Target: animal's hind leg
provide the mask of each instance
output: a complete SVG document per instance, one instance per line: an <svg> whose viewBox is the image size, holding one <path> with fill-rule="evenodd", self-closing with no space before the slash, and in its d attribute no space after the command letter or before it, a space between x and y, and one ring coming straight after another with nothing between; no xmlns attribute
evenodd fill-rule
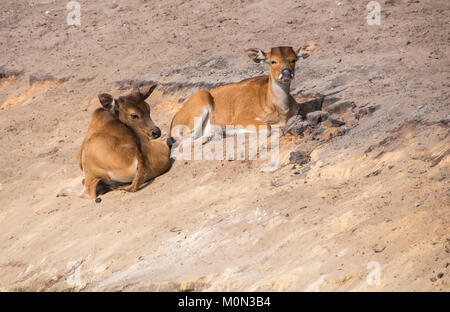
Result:
<svg viewBox="0 0 450 312"><path fill-rule="evenodd" d="M214 120L213 112L214 108L214 100L208 91L198 91L187 100L179 111L175 115L172 121L170 133L173 138L172 140L178 141L184 137L189 137L196 139L202 136L208 121L213 124Z"/></svg>
<svg viewBox="0 0 450 312"><path fill-rule="evenodd" d="M97 196L97 188L99 181L100 183L100 178L90 176L86 175L85 178L85 183L84 190L83 194L80 195L80 197L85 197L86 195L92 199L95 199Z"/></svg>

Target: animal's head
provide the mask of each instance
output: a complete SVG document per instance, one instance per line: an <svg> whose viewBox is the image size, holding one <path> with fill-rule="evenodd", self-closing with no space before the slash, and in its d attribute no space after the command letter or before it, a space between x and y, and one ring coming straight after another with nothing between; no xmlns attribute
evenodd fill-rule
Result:
<svg viewBox="0 0 450 312"><path fill-rule="evenodd" d="M161 136L161 131L152 120L150 114L150 105L145 101L155 89L157 85L153 85L142 91L136 86L133 92L125 96L120 96L116 99L109 94L105 93L98 95L100 102L104 108L110 111L122 122L129 126L137 133L147 136L150 139L155 139Z"/></svg>
<svg viewBox="0 0 450 312"><path fill-rule="evenodd" d="M295 74L295 68L296 62L300 59L305 59L316 49L317 45L316 43L312 43L295 50L291 47L278 47L272 48L269 52L265 52L257 48L246 49L245 51L250 58L257 63L263 61L269 64L269 74L272 79L282 84L290 84Z"/></svg>

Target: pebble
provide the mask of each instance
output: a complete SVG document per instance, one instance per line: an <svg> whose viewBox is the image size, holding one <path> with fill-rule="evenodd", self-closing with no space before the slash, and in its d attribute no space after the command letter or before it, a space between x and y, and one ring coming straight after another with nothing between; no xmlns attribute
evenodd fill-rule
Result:
<svg viewBox="0 0 450 312"><path fill-rule="evenodd" d="M118 7L119 5L116 3L112 3L108 5L107 8L110 9L114 9Z"/></svg>
<svg viewBox="0 0 450 312"><path fill-rule="evenodd" d="M419 207L420 205L420 203L419 202L415 202L414 205L415 207Z"/></svg>
<svg viewBox="0 0 450 312"><path fill-rule="evenodd" d="M317 124L321 122L325 121L328 119L329 115L327 112L321 111L317 111L309 113L308 113L306 117L308 122L312 124Z"/></svg>
<svg viewBox="0 0 450 312"><path fill-rule="evenodd" d="M381 246L377 244L373 246L372 249L375 253L380 253L384 251L386 247L387 246Z"/></svg>
<svg viewBox="0 0 450 312"><path fill-rule="evenodd" d="M330 121L333 127L334 126L339 127L343 125L345 125L345 123L341 117L337 115L332 115L328 117L328 121Z"/></svg>
<svg viewBox="0 0 450 312"><path fill-rule="evenodd" d="M295 152L291 152L290 155L289 159L290 163L298 164L299 165L303 165L309 162L310 160L310 156L305 153L303 153L299 151Z"/></svg>

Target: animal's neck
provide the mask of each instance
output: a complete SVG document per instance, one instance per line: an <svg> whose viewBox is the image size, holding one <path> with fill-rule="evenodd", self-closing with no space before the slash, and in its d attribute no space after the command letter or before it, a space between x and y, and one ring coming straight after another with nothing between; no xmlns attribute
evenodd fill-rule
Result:
<svg viewBox="0 0 450 312"><path fill-rule="evenodd" d="M140 150L141 148L141 146L145 144L148 140L148 136L143 132L133 128L130 126L122 122L134 135L136 142L139 147Z"/></svg>
<svg viewBox="0 0 450 312"><path fill-rule="evenodd" d="M290 84L281 84L274 80L275 79L270 78L269 81L269 90L271 95L272 101L273 104L280 109L285 112L289 111L290 93Z"/></svg>
<svg viewBox="0 0 450 312"><path fill-rule="evenodd" d="M145 145L149 140L149 138L147 134L141 131L136 131L136 130L134 131L139 141L140 146L141 145Z"/></svg>

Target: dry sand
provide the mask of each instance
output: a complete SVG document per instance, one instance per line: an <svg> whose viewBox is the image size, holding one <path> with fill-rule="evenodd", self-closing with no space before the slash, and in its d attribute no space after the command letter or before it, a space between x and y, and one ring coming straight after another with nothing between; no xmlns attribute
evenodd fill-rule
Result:
<svg viewBox="0 0 450 312"><path fill-rule="evenodd" d="M67 26L66 1L35 0L32 7L28 1L1 0L0 10L0 291L123 290L286 291L450 291L450 213L449 64L450 4L447 0L381 0L381 25L369 26L366 21L367 10L365 1L280 1L182 1L115 1L81 1L81 26ZM107 92L117 95L128 92L129 84L158 82L160 86L149 99L153 119L161 128L166 139L170 120L185 98L197 90L248 78L267 72L267 67L251 62L242 50L249 47L300 46L312 40L320 45L310 58L298 63L292 91L300 102L308 97L348 88L324 101L324 111L333 104L346 124L347 132L324 125L302 136L286 135L280 139L280 166L275 172L261 172L255 161L176 161L171 170L137 193L115 191L102 195L102 203L71 197L54 197L63 186L81 187L82 176L75 160L93 110L99 106L97 94ZM289 160L292 151L307 155L305 164L292 164ZM379 271L379 284L369 281Z"/></svg>

